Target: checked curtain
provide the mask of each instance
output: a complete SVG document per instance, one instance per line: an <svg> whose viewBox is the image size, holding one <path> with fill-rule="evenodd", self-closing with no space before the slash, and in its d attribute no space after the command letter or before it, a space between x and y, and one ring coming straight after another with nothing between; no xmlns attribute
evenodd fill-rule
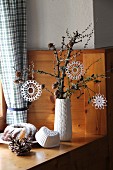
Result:
<svg viewBox="0 0 113 170"><path fill-rule="evenodd" d="M7 115L6 119L8 124L24 122L27 122L27 102L25 102L21 96L20 89L20 85L18 84L19 85L14 84L16 70L21 71L27 67L27 60L26 39L26 0L0 0L0 78L2 82L3 89L6 102L7 106Z"/></svg>

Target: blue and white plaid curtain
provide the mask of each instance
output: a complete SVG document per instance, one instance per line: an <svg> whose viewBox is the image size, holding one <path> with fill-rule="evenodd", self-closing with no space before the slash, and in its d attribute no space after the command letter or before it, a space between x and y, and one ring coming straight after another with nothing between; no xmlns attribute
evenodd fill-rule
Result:
<svg viewBox="0 0 113 170"><path fill-rule="evenodd" d="M20 89L20 85L16 85L14 84L15 76L15 69L19 71L22 71L26 66L27 68L27 63L26 32L26 0L0 0L0 78L2 82L3 89L5 98L7 105L7 115L6 120L7 118L7 124L18 123L23 122L27 122L27 111L26 106L27 108L27 102L25 102L21 96Z"/></svg>

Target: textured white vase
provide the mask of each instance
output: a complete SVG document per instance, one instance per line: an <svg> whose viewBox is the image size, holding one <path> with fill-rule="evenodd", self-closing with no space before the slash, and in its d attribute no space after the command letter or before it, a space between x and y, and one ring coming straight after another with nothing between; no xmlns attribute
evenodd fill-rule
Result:
<svg viewBox="0 0 113 170"><path fill-rule="evenodd" d="M55 112L54 127L54 131L55 131L59 132L60 136L60 141L71 141L72 137L72 127L71 112L70 99L56 99L55 106Z"/></svg>

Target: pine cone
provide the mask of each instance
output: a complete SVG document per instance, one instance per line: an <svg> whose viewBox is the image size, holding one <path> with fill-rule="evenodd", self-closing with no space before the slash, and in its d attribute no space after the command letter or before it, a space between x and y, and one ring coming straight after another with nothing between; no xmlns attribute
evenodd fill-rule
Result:
<svg viewBox="0 0 113 170"><path fill-rule="evenodd" d="M12 152L16 153L17 156L27 155L30 151L32 148L32 144L29 139L24 138L20 139L15 140L17 139L12 139L11 137L11 142L9 144L9 148Z"/></svg>

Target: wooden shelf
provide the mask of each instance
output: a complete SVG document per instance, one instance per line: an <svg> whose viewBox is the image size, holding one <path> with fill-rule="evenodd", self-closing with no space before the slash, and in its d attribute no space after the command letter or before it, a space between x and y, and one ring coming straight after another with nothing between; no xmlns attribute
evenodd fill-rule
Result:
<svg viewBox="0 0 113 170"><path fill-rule="evenodd" d="M102 140L102 141L106 140L106 136L104 137L103 137L99 135L90 135L78 134L74 133L73 136L73 138L71 142L61 142L59 147L48 149L43 148L37 144L37 146L35 143L35 146L31 151L29 156L17 156L8 149L8 145L4 144L0 144L0 170L10 170L8 169L15 170L21 170L32 169L32 170L36 169L40 170L44 169L49 170L55 169L55 166L54 164L58 164L57 166L62 166L57 169L63 168L62 165L58 165L64 163L66 165L64 166L69 166L69 162L66 162L65 157L68 152L70 159L72 159L72 161L76 161L74 159L78 158L79 155L76 157L71 156L70 154L76 154L77 149L79 149L80 152L82 152L87 144L90 144L94 146L94 143L92 143L96 140ZM105 147L102 153L103 155L105 151ZM57 163L57 157L59 161ZM48 164L49 162L49 167L47 166ZM92 151L95 153L96 149L95 151ZM88 152L88 147L87 150ZM59 160L61 159L62 161ZM77 164L79 163L78 161Z"/></svg>
<svg viewBox="0 0 113 170"><path fill-rule="evenodd" d="M90 74L95 71L98 73L106 73L109 78L103 81L100 88L102 93L107 99L107 105L106 109L102 110L96 110L86 102L88 97L86 93L80 100L76 100L76 99L72 97L72 118L73 134L73 138L72 142L61 142L60 147L49 149L45 149L38 146L32 149L29 156L23 156L19 157L17 156L9 150L7 145L0 144L0 170L10 170L8 169L17 170L26 170L24 169L33 170L67 170L71 169L72 170L113 170L113 103L112 105L113 99L113 48L110 49L84 50L79 57L79 60L83 62L86 68L91 62L96 60L102 58L100 65L95 65L90 70ZM53 129L54 119L54 103L50 99L50 94L44 91L39 100L33 102L29 109L28 116L28 122L34 124L38 129L43 126L47 126L51 130ZM43 68L48 72L53 72L53 55L52 51L39 51L33 50L28 52L29 64L32 60L35 64L35 69L43 70ZM41 84L46 83L49 90L54 80L42 75L35 75L35 80ZM93 83L90 87L97 91L97 87L95 87Z"/></svg>

